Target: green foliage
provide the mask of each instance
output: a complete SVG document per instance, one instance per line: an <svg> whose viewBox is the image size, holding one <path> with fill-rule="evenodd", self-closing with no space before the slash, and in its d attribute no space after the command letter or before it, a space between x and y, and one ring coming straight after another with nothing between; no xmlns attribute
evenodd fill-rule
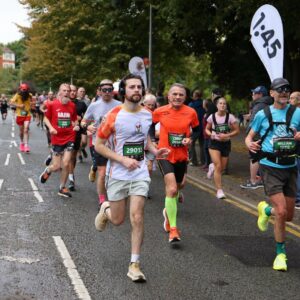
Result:
<svg viewBox="0 0 300 300"><path fill-rule="evenodd" d="M17 69L0 69L0 94L2 93L7 94L11 94L15 91L19 84L20 80L20 71Z"/></svg>

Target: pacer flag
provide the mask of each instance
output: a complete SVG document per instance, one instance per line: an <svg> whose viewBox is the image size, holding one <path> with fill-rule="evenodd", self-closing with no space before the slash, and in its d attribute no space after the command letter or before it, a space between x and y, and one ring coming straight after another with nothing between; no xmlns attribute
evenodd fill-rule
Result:
<svg viewBox="0 0 300 300"><path fill-rule="evenodd" d="M264 65L272 82L276 78L283 77L283 56L284 52L283 33L283 28L281 18L276 8L271 5L266 4L262 6L257 10L252 19L250 30L251 37L251 41L257 53Z"/></svg>
<svg viewBox="0 0 300 300"><path fill-rule="evenodd" d="M140 57L135 56L134 58L133 56L129 62L129 70L131 74L137 75L141 76L144 82L145 88L147 88L147 80L146 71L143 59Z"/></svg>

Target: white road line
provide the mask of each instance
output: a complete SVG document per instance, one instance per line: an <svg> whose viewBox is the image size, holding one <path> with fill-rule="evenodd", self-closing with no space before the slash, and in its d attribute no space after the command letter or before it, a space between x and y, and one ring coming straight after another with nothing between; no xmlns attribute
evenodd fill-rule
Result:
<svg viewBox="0 0 300 300"><path fill-rule="evenodd" d="M33 191L38 191L38 189L34 182L32 178L28 178L29 181L31 185Z"/></svg>
<svg viewBox="0 0 300 300"><path fill-rule="evenodd" d="M12 141L12 143L16 148L17 146L17 145L16 141Z"/></svg>
<svg viewBox="0 0 300 300"><path fill-rule="evenodd" d="M54 241L59 252L63 260L63 263L67 270L68 276L69 276L74 287L74 289L79 298L79 299L86 300L90 300L91 298L83 282L80 277L80 276L72 259L61 237L59 236L53 236Z"/></svg>
<svg viewBox="0 0 300 300"><path fill-rule="evenodd" d="M15 129L14 125L13 127L12 125L12 131L16 130Z"/></svg>
<svg viewBox="0 0 300 300"><path fill-rule="evenodd" d="M43 198L42 197L38 191L34 191L34 195L35 197L38 201L39 202L41 203L44 202Z"/></svg>
<svg viewBox="0 0 300 300"><path fill-rule="evenodd" d="M35 263L40 261L39 259L23 258L16 258L9 256L2 256L1 255L0 260L4 260L12 262L18 262L24 264L30 264Z"/></svg>
<svg viewBox="0 0 300 300"><path fill-rule="evenodd" d="M5 159L5 164L3 165L8 166L11 154L7 154L6 161Z"/></svg>
<svg viewBox="0 0 300 300"><path fill-rule="evenodd" d="M12 144L11 145L10 143L9 148L12 148Z"/></svg>
<svg viewBox="0 0 300 300"><path fill-rule="evenodd" d="M25 165L25 162L23 158L21 153L18 153L18 156L22 165Z"/></svg>
<svg viewBox="0 0 300 300"><path fill-rule="evenodd" d="M1 190L3 182L4 182L4 179L0 179L0 190Z"/></svg>
<svg viewBox="0 0 300 300"><path fill-rule="evenodd" d="M16 137L15 136L14 132L11 133L12 138Z"/></svg>

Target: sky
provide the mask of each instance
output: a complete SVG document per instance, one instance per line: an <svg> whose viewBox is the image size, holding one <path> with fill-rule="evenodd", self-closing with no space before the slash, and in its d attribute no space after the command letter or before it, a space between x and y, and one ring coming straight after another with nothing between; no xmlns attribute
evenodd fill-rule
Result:
<svg viewBox="0 0 300 300"><path fill-rule="evenodd" d="M30 23L26 8L17 1L19 0L0 0L0 43L6 44L13 41L19 40L23 35L19 31L17 27L14 23L24 26L29 27Z"/></svg>

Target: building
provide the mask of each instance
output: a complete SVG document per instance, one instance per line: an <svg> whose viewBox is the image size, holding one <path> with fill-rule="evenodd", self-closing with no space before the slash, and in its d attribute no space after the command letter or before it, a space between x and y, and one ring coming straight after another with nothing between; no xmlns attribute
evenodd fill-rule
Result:
<svg viewBox="0 0 300 300"><path fill-rule="evenodd" d="M15 53L8 48L6 47L4 47L1 52L2 52L2 55L0 55L0 68L10 68L15 69Z"/></svg>

